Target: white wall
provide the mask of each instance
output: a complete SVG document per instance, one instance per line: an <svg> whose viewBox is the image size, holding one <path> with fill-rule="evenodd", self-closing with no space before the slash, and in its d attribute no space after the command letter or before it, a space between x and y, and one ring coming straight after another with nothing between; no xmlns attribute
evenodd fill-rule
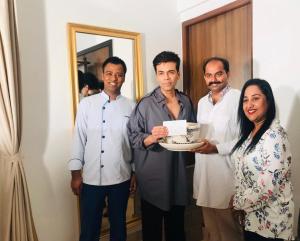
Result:
<svg viewBox="0 0 300 241"><path fill-rule="evenodd" d="M68 59L68 46L66 26L67 22L73 22L142 33L142 50L145 85L146 92L151 90L155 85L152 60L156 54L164 50L180 51L180 22L176 6L172 0L161 0L146 1L132 0L128 1L120 0L100 1L96 0L82 1L76 0L52 1L40 0L17 0L19 27L22 81L23 129L21 148L24 158L24 162L34 218L39 240L44 241L66 241L75 240L78 234L77 211L77 202L69 187L70 176L67 167L72 129L71 94Z"/></svg>
<svg viewBox="0 0 300 241"><path fill-rule="evenodd" d="M253 49L254 77L263 78L270 82L273 89L277 105L278 114L282 125L285 127L288 133L293 156L292 161L292 178L294 186L294 195L296 206L296 217L298 217L300 202L300 151L299 147L300 139L300 77L297 73L300 69L300 61L299 57L300 49L300 38L299 17L300 1L296 0L281 1L279 0L254 0L253 5Z"/></svg>
<svg viewBox="0 0 300 241"><path fill-rule="evenodd" d="M279 0L253 0L253 71L254 77L266 79L271 85L273 89L277 105L278 116L288 133L293 156L292 173L292 178L294 186L294 194L296 206L295 221L297 220L300 204L300 174L300 151L299 147L300 139L300 103L300 75L297 74L300 68L300 61L299 57L300 49L300 38L299 17L300 1L296 0L281 1ZM201 15L234 1L228 0L223 0L219 1L213 0L178 0L178 6L180 14L180 18L182 22Z"/></svg>
<svg viewBox="0 0 300 241"><path fill-rule="evenodd" d="M208 12L232 2L234 2L234 0L177 0L177 3L178 11L180 15L180 20L183 22L202 15Z"/></svg>
<svg viewBox="0 0 300 241"><path fill-rule="evenodd" d="M121 91L124 96L133 100L135 100L134 75L134 49L133 40L129 39L113 37L104 36L96 35L91 36L91 34L76 33L76 48L78 52L93 46L107 41L112 39L112 52L113 56L117 56L123 60L126 64L127 69L126 76L126 81L123 83ZM83 71L83 66L81 66L81 67Z"/></svg>
<svg viewBox="0 0 300 241"><path fill-rule="evenodd" d="M67 45L66 22L73 22L111 28L120 29L142 33L143 64L146 92L150 90L156 85L152 65L152 58L161 51L168 50L179 52L181 48L181 22L193 18L222 5L232 2L231 0L178 0L177 7L172 0L161 0L145 1L133 0L129 1L117 0L104 1L92 0L88 1L70 0L61 1L55 0L50 1L42 0L17 0L19 24L22 81L23 125L23 133L21 147L25 160L25 167L35 223L40 241L63 241L76 240L78 233L77 212L77 203L69 188L69 174L67 167L72 128L71 99ZM299 191L300 178L297 174L300 169L299 165L300 151L297 144L300 143L299 119L299 97L300 81L297 75L300 66L297 54L300 50L299 44L300 31L297 27L297 10L300 6L298 0L289 0L285 6L280 0L254 0L253 41L254 75L268 80L274 89L280 117L283 125L287 128L292 146L293 156L293 178L295 186L295 197L298 207L300 202Z"/></svg>

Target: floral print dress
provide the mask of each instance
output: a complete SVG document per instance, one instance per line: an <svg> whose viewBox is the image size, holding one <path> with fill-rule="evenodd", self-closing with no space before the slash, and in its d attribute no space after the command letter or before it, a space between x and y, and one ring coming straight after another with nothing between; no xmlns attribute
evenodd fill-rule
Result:
<svg viewBox="0 0 300 241"><path fill-rule="evenodd" d="M251 152L243 153L251 141L250 135L238 150L234 151L235 181L236 193L234 197L234 209L245 210L245 230L254 232L264 237L290 240L294 237L292 232L293 226L294 204L293 199L291 179L291 155L285 130L280 126L279 121L275 120L267 131L263 135L255 147Z"/></svg>

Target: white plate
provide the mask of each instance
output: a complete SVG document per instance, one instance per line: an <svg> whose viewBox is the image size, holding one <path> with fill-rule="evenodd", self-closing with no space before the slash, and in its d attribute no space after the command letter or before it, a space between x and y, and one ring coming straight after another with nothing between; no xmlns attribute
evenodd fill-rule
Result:
<svg viewBox="0 0 300 241"><path fill-rule="evenodd" d="M161 142L159 142L160 145L166 149L172 151L190 151L192 149L199 147L205 143L203 142L192 143L186 144L173 144Z"/></svg>

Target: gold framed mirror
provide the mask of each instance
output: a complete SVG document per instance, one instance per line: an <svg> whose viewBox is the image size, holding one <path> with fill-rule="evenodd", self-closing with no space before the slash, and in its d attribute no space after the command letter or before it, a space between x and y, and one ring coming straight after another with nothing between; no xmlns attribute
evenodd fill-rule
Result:
<svg viewBox="0 0 300 241"><path fill-rule="evenodd" d="M141 37L140 33L126 31L93 26L74 23L68 23L67 27L68 29L70 74L72 94L72 106L74 121L79 101L79 95L78 72L79 68L84 68L84 71L87 71L87 65L92 65L95 70L95 65L101 67L101 60L102 62L111 55L117 56L124 60L127 66L126 79L121 91L123 95L137 101L143 96L143 79L141 57ZM109 43L111 43L110 49L106 51L105 48ZM98 63L93 62L92 58L98 58ZM87 57L87 51L90 55L90 61Z"/></svg>
<svg viewBox="0 0 300 241"><path fill-rule="evenodd" d="M121 90L121 94L136 101L142 97L143 93L143 79L141 57L141 37L139 33L125 31L72 23L68 23L67 28L68 32L70 73L72 96L72 104L73 118L74 122L80 98L79 93L78 70L85 72L91 72L100 80L98 72L102 72L102 62L108 57L113 56L117 56L124 60L127 66L126 78ZM137 230L140 223L140 215L138 197L134 196L129 198L126 219L127 217L127 229ZM104 210L102 217L101 237L105 240L108 235L109 229L109 223L107 215L107 210Z"/></svg>

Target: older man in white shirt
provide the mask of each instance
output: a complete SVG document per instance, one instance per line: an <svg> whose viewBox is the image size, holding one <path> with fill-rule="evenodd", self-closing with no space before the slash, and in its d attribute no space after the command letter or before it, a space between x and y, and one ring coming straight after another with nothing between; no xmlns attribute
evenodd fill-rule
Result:
<svg viewBox="0 0 300 241"><path fill-rule="evenodd" d="M81 228L80 241L92 241L99 240L101 226L102 214L105 199L107 196L109 209L110 233L110 240L115 241L126 241L126 213L127 203L130 191L135 191L135 183L132 177L131 159L131 149L127 133L127 123L134 106L133 102L120 94L120 90L125 80L126 66L122 59L115 57L110 57L103 64L103 73L104 91L98 94L83 99L80 103L76 118L71 159L69 162L69 168L72 174L71 187L74 193L80 197L81 220Z"/></svg>
<svg viewBox="0 0 300 241"><path fill-rule="evenodd" d="M234 192L232 165L230 157L231 150L236 142L238 136L237 113L240 91L232 88L228 85L229 69L229 64L227 60L219 57L213 57L206 60L203 66L204 78L210 91L207 95L200 99L198 106L197 120L200 124L202 133L204 138L204 145L194 150L196 152L195 156L194 185L194 196L197 205L202 207L204 223L205 227L204 232L205 241L238 241L243 240L241 229L235 221L232 214L232 210L228 208L230 199Z"/></svg>

